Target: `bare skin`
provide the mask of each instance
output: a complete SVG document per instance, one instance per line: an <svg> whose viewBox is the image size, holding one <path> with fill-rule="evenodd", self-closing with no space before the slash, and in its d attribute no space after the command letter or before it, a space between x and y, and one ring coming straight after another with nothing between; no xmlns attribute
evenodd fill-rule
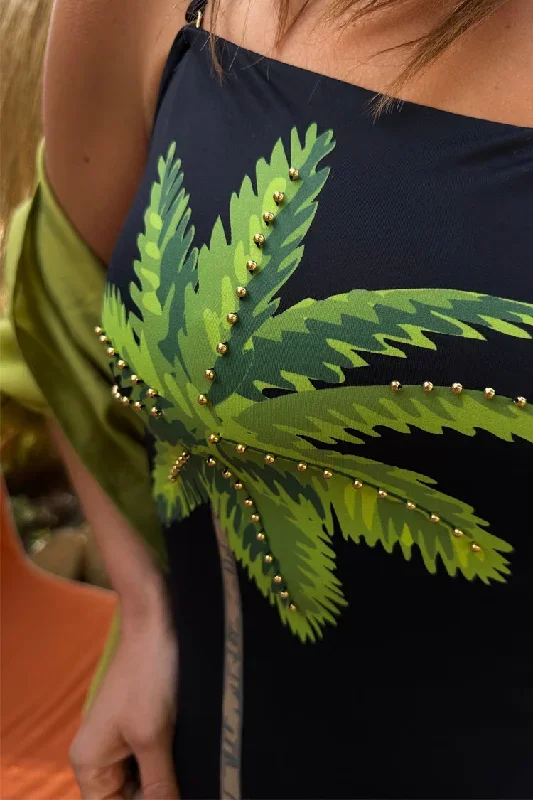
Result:
<svg viewBox="0 0 533 800"><path fill-rule="evenodd" d="M171 43L183 22L187 0L83 0L56 0L46 63L44 116L48 176L59 200L78 231L104 262L108 262L144 168L160 77ZM78 461L57 429L54 434L99 542L121 604L122 634L115 659L72 747L72 758L84 799L108 800L126 798L126 759L133 754L139 762L144 798L171 800L178 797L171 756L172 733L175 720L176 644L169 622L166 597L160 579L143 544ZM384 93L404 66L405 50L375 54L425 33L433 23L445 2L412 4L347 29L320 22L327 0L315 0L280 46L276 47L275 3L271 0L224 0L216 33L253 51ZM470 116L533 127L533 4L528 0L510 0L485 23L467 34L447 55L400 92L405 99Z"/></svg>

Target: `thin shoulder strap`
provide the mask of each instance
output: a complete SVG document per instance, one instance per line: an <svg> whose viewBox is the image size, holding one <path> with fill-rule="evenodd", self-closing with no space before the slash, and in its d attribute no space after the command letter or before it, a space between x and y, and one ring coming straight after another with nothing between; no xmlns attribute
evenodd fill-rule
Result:
<svg viewBox="0 0 533 800"><path fill-rule="evenodd" d="M189 5L185 15L186 22L189 24L196 24L196 27L200 28L202 26L202 22L208 0L192 0Z"/></svg>

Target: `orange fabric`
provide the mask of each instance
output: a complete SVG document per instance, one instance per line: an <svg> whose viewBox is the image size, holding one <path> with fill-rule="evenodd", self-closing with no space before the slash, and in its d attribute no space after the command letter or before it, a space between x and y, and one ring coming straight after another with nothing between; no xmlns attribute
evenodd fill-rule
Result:
<svg viewBox="0 0 533 800"><path fill-rule="evenodd" d="M0 797L5 800L78 800L80 795L68 762L68 749L80 721L85 697L102 651L116 604L113 594L51 576L34 567L25 557L13 528L3 484L0 488L1 511L0 562L1 705L0 710Z"/></svg>

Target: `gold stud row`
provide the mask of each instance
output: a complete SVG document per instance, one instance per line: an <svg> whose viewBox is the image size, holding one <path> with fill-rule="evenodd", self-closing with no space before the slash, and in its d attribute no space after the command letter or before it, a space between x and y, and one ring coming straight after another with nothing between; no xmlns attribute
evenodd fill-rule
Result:
<svg viewBox="0 0 533 800"><path fill-rule="evenodd" d="M460 395L463 391L463 385L458 382L453 382L450 387L451 392L455 395ZM493 400L497 393L495 389L491 387L486 387L483 391L484 396L486 399ZM394 380L390 382L390 387L393 392L399 392L403 391L403 386L400 381ZM520 408L524 408L527 404L526 398L522 396L518 396L513 399L513 403ZM434 384L430 381L425 381L422 385L422 390L426 393L431 393L434 389Z"/></svg>

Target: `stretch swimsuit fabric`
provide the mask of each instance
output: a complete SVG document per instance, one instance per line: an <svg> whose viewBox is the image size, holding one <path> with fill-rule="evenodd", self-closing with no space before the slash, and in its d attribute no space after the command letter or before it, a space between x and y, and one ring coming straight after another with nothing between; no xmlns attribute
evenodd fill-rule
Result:
<svg viewBox="0 0 533 800"><path fill-rule="evenodd" d="M218 42L224 78L221 83L212 68L207 32L188 26L178 33L165 69L148 164L110 265L100 336L108 350L117 400L145 419L155 501L166 532L172 600L180 646L176 764L184 797L531 797L533 793L533 667L529 643L533 588L533 518L529 488L533 451L533 130L481 120L408 103L374 121L369 109L372 92Z"/></svg>

